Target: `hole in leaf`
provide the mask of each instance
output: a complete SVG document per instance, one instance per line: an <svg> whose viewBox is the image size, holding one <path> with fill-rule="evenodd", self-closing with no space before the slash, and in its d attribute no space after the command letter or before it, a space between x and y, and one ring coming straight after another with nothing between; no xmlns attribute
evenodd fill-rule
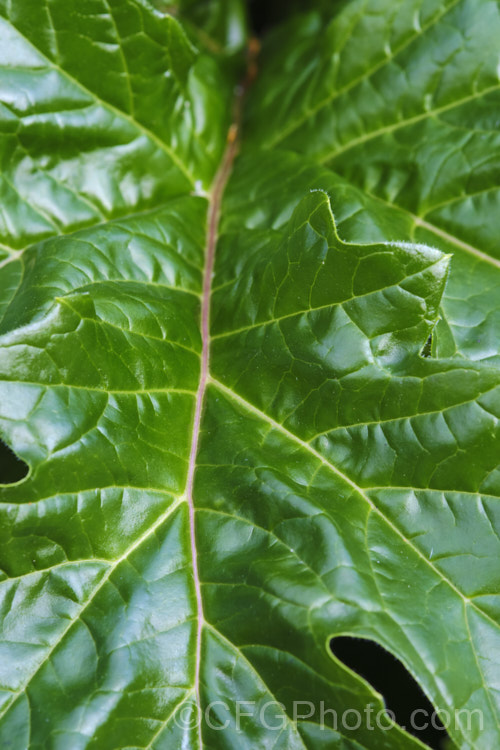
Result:
<svg viewBox="0 0 500 750"><path fill-rule="evenodd" d="M330 647L333 654L348 667L362 677L383 696L386 707L393 715L396 722L408 732L435 750L444 750L451 747L449 738L432 705L413 677L399 660L375 642L367 639L339 635L330 641ZM376 718L372 717L373 726Z"/></svg>
<svg viewBox="0 0 500 750"><path fill-rule="evenodd" d="M421 351L421 356L427 358L432 356L432 333L430 333L428 338L424 346Z"/></svg>
<svg viewBox="0 0 500 750"><path fill-rule="evenodd" d="M27 476L29 469L28 465L21 459L0 439L0 484L12 484L18 482Z"/></svg>

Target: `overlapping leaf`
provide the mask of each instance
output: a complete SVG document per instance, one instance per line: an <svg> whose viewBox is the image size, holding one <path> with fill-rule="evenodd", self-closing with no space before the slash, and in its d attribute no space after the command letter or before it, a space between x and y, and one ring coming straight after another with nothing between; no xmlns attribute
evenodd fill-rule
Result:
<svg viewBox="0 0 500 750"><path fill-rule="evenodd" d="M0 745L15 748L406 748L422 746L395 725L350 728L339 721L345 710L384 709L379 695L328 654L329 637L346 633L376 640L402 660L437 707L450 711L450 734L460 747L491 749L500 738L497 663L500 651L498 471L500 380L493 344L498 333L495 222L487 203L496 200L495 88L491 50L499 15L497 3L346 3L318 42L318 14L297 19L269 43L251 101L241 152L219 204L231 159L222 155L232 109L232 88L239 64L197 53L177 21L142 0L97 0L79 3L0 2L2 45L2 212L0 433L31 468L24 482L0 488L0 654ZM432 332L435 353L461 355L445 359L420 355ZM297 718L297 702L314 707L312 716ZM401 76L414 76L416 84L405 88ZM323 727L320 709L331 709Z"/></svg>

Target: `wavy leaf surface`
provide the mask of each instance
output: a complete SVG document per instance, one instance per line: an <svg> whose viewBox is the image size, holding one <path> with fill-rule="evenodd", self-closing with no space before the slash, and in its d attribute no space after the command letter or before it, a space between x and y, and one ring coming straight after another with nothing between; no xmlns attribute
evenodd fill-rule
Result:
<svg viewBox="0 0 500 750"><path fill-rule="evenodd" d="M498 356L498 314L497 293L499 278L498 224L500 187L498 117L500 98L497 36L500 32L500 12L497 0L402 1L387 3L353 0L325 26L325 17L314 13L296 19L270 39L265 50L261 76L255 87L253 105L249 107L249 134L252 141L273 149L286 149L306 154L376 199L372 210L374 214L396 206L410 239L424 241L454 255L452 271L443 306L445 321L438 329L440 344L436 351L444 356L463 354L476 360ZM287 75L282 74L284 58L287 62ZM389 238L398 238L388 228Z"/></svg>
<svg viewBox="0 0 500 750"><path fill-rule="evenodd" d="M218 25L216 53L198 52L193 20L208 37L225 4L179 4L180 21L146 0L0 1L1 118L0 435L29 466L29 476L14 485L0 485L0 746L17 749L410 748L423 745L387 717L381 695L331 655L328 644L333 635L351 635L376 641L400 659L436 707L452 716L447 732L458 747L490 750L500 739L499 498L500 372L498 368L497 114L499 4L493 1L339 3L336 11L296 16L269 37L246 103L244 90L257 69L250 52L246 84L233 90L243 65ZM384 721L370 725L340 721L348 711L365 716L367 706ZM237 137L240 107L246 108L243 136ZM431 335L433 357L422 355Z"/></svg>

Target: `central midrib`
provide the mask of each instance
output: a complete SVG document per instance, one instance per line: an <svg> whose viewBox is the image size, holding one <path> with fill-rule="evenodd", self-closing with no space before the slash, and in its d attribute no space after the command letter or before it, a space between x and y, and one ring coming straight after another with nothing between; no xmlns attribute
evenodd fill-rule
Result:
<svg viewBox="0 0 500 750"><path fill-rule="evenodd" d="M222 198L229 178L238 148L238 116L229 128L226 148L224 153L210 193L207 217L207 230L201 302L201 323L202 349L199 381L196 396L193 426L185 493L189 511L189 531L194 585L195 589L197 622L194 685L198 716L197 727L199 749L203 747L201 735L200 692L201 640L204 621L203 606L197 556L195 520L195 509L193 495L193 486L200 435L203 407L209 375L210 347L210 309L212 284ZM240 93L235 109L239 112L242 93Z"/></svg>

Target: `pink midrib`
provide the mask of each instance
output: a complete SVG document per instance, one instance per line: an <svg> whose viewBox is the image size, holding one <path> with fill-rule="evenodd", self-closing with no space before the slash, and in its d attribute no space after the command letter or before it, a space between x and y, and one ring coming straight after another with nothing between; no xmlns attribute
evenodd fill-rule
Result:
<svg viewBox="0 0 500 750"><path fill-rule="evenodd" d="M198 449L204 400L209 372L210 350L210 312L211 292L219 223L221 202L238 147L234 132L230 130L231 137L226 148L222 161L214 182L209 201L205 261L201 303L201 321L202 347L200 377L196 397L195 410L186 486L186 498L188 503L191 552L197 611L197 625L195 667L195 690L198 714L198 733L199 747L202 748L201 725L200 677L201 657L201 640L204 620L200 578L199 573L197 555L195 521L195 509L193 497L194 476Z"/></svg>

